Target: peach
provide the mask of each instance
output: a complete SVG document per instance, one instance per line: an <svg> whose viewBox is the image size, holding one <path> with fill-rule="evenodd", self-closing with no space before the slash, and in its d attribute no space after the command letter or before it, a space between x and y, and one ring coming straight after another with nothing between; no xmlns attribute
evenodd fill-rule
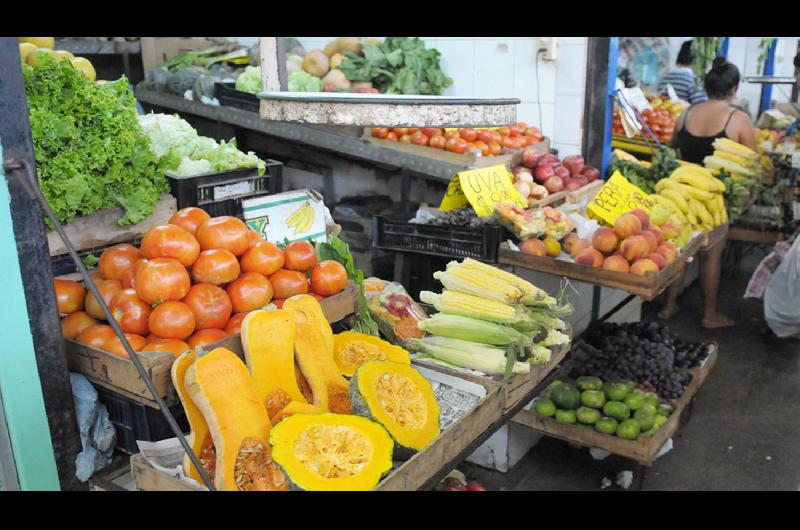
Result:
<svg viewBox="0 0 800 530"><path fill-rule="evenodd" d="M606 254L613 252L617 248L618 240L616 233L611 228L601 227L596 230L592 238L592 246L599 251Z"/></svg>
<svg viewBox="0 0 800 530"><path fill-rule="evenodd" d="M546 252L547 256L554 257L558 257L561 253L561 245L557 240L553 238L548 237L543 240L546 248Z"/></svg>
<svg viewBox="0 0 800 530"><path fill-rule="evenodd" d="M565 236L562 240L561 245L563 251L569 254L571 253L572 246L580 239L576 232L571 232Z"/></svg>
<svg viewBox="0 0 800 530"><path fill-rule="evenodd" d="M631 265L630 269L630 273L640 276L644 276L650 272L657 273L659 269L657 264L651 260L647 258L643 258L638 260L637 260Z"/></svg>
<svg viewBox="0 0 800 530"><path fill-rule="evenodd" d="M655 252L646 257L655 263L656 263L660 271L667 266L667 262L664 256Z"/></svg>
<svg viewBox="0 0 800 530"><path fill-rule="evenodd" d="M664 240L663 232L662 232L661 228L655 225L652 225L647 229L652 232L656 235L657 241L657 246L661 244Z"/></svg>
<svg viewBox="0 0 800 530"><path fill-rule="evenodd" d="M621 272L629 272L630 266L627 260L620 255L615 254L606 258L603 262L602 268L609 270Z"/></svg>
<svg viewBox="0 0 800 530"><path fill-rule="evenodd" d="M650 246L646 238L640 235L634 235L623 240L620 247L621 255L631 263L650 254Z"/></svg>
<svg viewBox="0 0 800 530"><path fill-rule="evenodd" d="M675 252L677 256L677 249L676 245L672 242L668 241L664 241L661 245L658 246L665 246L669 248Z"/></svg>
<svg viewBox="0 0 800 530"><path fill-rule="evenodd" d="M620 240L623 240L628 237L640 234L642 230L642 224L639 218L635 214L627 213L618 218L614 225L614 230Z"/></svg>
<svg viewBox="0 0 800 530"><path fill-rule="evenodd" d="M653 253L658 246L658 242L656 234L648 229L643 231L640 235L645 238L648 242L650 248L649 253Z"/></svg>
<svg viewBox="0 0 800 530"><path fill-rule="evenodd" d="M682 228L678 224L671 220L669 220L661 226L661 230L664 240L672 240L678 238L682 232Z"/></svg>
<svg viewBox="0 0 800 530"><path fill-rule="evenodd" d="M598 251L594 248L588 247L579 252L575 258L575 262L582 265L588 265L594 267L598 267L602 266L604 259L603 255Z"/></svg>
<svg viewBox="0 0 800 530"><path fill-rule="evenodd" d="M532 238L523 242L520 246L520 251L523 253L536 256L545 256L547 253L547 249L544 243L538 239Z"/></svg>
<svg viewBox="0 0 800 530"><path fill-rule="evenodd" d="M591 241L584 239L579 239L572 244L570 255L574 258L583 250L591 247Z"/></svg>
<svg viewBox="0 0 800 530"><path fill-rule="evenodd" d="M649 216L644 210L638 208L628 212L635 215L640 219L642 231L648 229L650 223Z"/></svg>
<svg viewBox="0 0 800 530"><path fill-rule="evenodd" d="M664 257L668 265L674 262L677 257L677 252L664 244L662 244L654 251Z"/></svg>

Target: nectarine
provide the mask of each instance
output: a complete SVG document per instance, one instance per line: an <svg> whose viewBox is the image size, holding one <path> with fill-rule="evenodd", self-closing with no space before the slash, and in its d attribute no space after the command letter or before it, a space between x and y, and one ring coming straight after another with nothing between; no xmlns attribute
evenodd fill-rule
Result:
<svg viewBox="0 0 800 530"><path fill-rule="evenodd" d="M621 255L631 263L646 256L651 253L649 244L646 238L640 235L634 235L623 240L620 247Z"/></svg>
<svg viewBox="0 0 800 530"><path fill-rule="evenodd" d="M545 256L547 253L547 249L544 243L538 239L532 238L523 242L520 246L520 251L527 254L538 256Z"/></svg>
<svg viewBox="0 0 800 530"><path fill-rule="evenodd" d="M583 250L591 247L591 241L584 239L579 239L572 244L570 255L574 258Z"/></svg>
<svg viewBox="0 0 800 530"><path fill-rule="evenodd" d="M641 276L645 276L648 272L652 272L657 273L659 269L656 263L646 257L641 259L637 260L632 264L630 268L630 272L635 275Z"/></svg>
<svg viewBox="0 0 800 530"><path fill-rule="evenodd" d="M602 265L604 269L616 271L621 272L629 272L630 268L628 261L624 259L621 255L615 255L617 254L605 258Z"/></svg>
<svg viewBox="0 0 800 530"><path fill-rule="evenodd" d="M563 238L561 243L562 249L565 253L571 254L572 247L574 243L581 239L579 237L576 232L571 232Z"/></svg>
<svg viewBox="0 0 800 530"><path fill-rule="evenodd" d="M661 270L667 266L667 263L665 257L655 252L646 257L658 265L659 270Z"/></svg>
<svg viewBox="0 0 800 530"><path fill-rule="evenodd" d="M598 267L602 266L604 259L603 255L600 252L593 248L589 247L582 250L575 258L575 262L582 265L588 265L594 267Z"/></svg>
<svg viewBox="0 0 800 530"><path fill-rule="evenodd" d="M640 234L642 229L641 222L637 216L631 213L626 213L619 217L615 223L614 230L620 240L624 239L631 236Z"/></svg>
<svg viewBox="0 0 800 530"><path fill-rule="evenodd" d="M649 253L653 253L658 246L658 242L657 237L655 233L649 230L643 230L640 235L645 238L648 242L649 246Z"/></svg>
<svg viewBox="0 0 800 530"><path fill-rule="evenodd" d="M641 229L644 230L648 229L650 221L649 220L649 215L643 210L638 208L633 210L629 213L636 215L639 219L641 223Z"/></svg>
<svg viewBox="0 0 800 530"><path fill-rule="evenodd" d="M674 262L677 257L677 252L664 244L662 244L654 251L664 257L668 265Z"/></svg>
<svg viewBox="0 0 800 530"><path fill-rule="evenodd" d="M611 228L601 227L596 230L592 238L592 246L599 251L607 254L612 252L617 248L618 240L616 233Z"/></svg>
<svg viewBox="0 0 800 530"><path fill-rule="evenodd" d="M657 239L657 246L661 244L664 240L663 232L662 232L661 228L655 225L651 225L648 229L649 230L655 234Z"/></svg>

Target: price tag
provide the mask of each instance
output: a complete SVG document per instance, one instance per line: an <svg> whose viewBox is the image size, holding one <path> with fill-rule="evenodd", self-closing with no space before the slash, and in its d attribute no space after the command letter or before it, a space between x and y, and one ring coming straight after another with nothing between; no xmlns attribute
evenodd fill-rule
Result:
<svg viewBox="0 0 800 530"><path fill-rule="evenodd" d="M666 86L667 92L671 102L679 102L680 100L673 86L669 83L667 83Z"/></svg>
<svg viewBox="0 0 800 530"><path fill-rule="evenodd" d="M652 107L640 87L633 87L631 88L627 88L622 91L625 99L640 113L648 109L652 110Z"/></svg>
<svg viewBox="0 0 800 530"><path fill-rule="evenodd" d="M612 226L621 215L631 210L639 208L649 213L655 204L644 191L629 182L619 171L615 171L611 177L604 185L587 207L587 211L590 217Z"/></svg>
<svg viewBox="0 0 800 530"><path fill-rule="evenodd" d="M460 172L454 177L449 186L439 210L445 211L457 208L463 208L469 203L479 217L488 217L493 213L495 203L502 202L512 202L523 208L527 208L527 203L521 196L513 185L512 180L505 165L500 164L483 168Z"/></svg>

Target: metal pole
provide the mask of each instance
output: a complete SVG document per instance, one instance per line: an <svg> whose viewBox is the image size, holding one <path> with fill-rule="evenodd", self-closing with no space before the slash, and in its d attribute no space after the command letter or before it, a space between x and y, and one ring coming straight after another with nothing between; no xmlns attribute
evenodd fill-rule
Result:
<svg viewBox="0 0 800 530"><path fill-rule="evenodd" d="M774 74L774 69L775 53L778 40L776 37L771 43L764 66L762 74L765 76L770 76ZM765 110L768 110L771 103L772 89L772 85L769 83L762 85L761 96L758 115L760 116Z"/></svg>
<svg viewBox="0 0 800 530"><path fill-rule="evenodd" d="M604 96L607 98L603 134L603 146L602 155L601 176L605 176L611 161L612 146L611 146L614 100L616 91L617 66L619 50L619 37L610 37L608 60L608 80L607 91Z"/></svg>
<svg viewBox="0 0 800 530"><path fill-rule="evenodd" d="M724 37L720 48L718 49L717 53L717 57L723 57L727 58L728 54L729 43L730 37Z"/></svg>

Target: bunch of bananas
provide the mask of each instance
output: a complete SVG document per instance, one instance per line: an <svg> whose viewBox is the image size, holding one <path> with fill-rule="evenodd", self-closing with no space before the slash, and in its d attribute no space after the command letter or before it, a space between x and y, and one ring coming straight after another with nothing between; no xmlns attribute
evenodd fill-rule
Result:
<svg viewBox="0 0 800 530"><path fill-rule="evenodd" d="M743 145L726 138L717 138L713 143L714 151L713 155L705 157L703 161L706 168L710 170L715 170L724 169L732 174L735 181L737 176L748 178L754 178L760 175L761 169L757 164L759 161L759 154Z"/></svg>
<svg viewBox="0 0 800 530"><path fill-rule="evenodd" d="M294 228L293 235L298 235L309 231L313 224L315 216L315 211L309 202L305 202L302 206L289 215L286 222L288 227Z"/></svg>
<svg viewBox="0 0 800 530"><path fill-rule="evenodd" d="M726 188L723 182L713 176L707 169L695 164L684 164L675 169L668 178L660 180L656 185L656 194L650 196L658 204L670 203L683 223L693 229L708 231L728 222L728 216L723 197Z"/></svg>

